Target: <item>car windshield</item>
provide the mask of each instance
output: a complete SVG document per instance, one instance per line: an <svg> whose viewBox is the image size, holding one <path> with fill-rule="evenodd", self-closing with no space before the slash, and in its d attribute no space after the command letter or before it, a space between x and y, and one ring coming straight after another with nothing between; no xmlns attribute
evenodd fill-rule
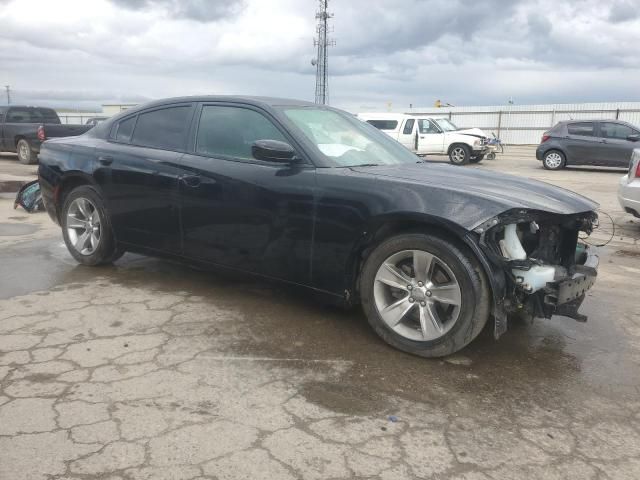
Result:
<svg viewBox="0 0 640 480"><path fill-rule="evenodd" d="M420 161L414 154L397 142L371 125L345 113L329 109L310 107L299 107L297 108L284 108L283 111L287 118L314 144L317 149L332 166L339 167L345 167L379 165L392 165L414 163Z"/></svg>
<svg viewBox="0 0 640 480"><path fill-rule="evenodd" d="M447 119L443 118L438 118L433 120L435 120L435 121L442 130L446 132L447 131L455 131L460 129L457 126Z"/></svg>

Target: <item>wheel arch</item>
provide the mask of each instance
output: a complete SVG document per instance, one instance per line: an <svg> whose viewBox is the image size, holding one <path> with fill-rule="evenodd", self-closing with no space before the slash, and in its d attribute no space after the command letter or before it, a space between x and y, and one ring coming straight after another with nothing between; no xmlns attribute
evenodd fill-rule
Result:
<svg viewBox="0 0 640 480"><path fill-rule="evenodd" d="M349 291L353 293L356 298L359 294L359 280L362 269L370 253L381 243L391 237L405 233L430 233L452 242L470 252L481 265L488 280L493 296L504 288L494 281L498 272L492 266L475 241L472 233L463 227L445 218L426 214L405 213L401 214L391 214L377 217L370 222L366 231L349 256L347 267Z"/></svg>
<svg viewBox="0 0 640 480"><path fill-rule="evenodd" d="M67 195L76 188L80 186L86 185L94 187L100 194L102 193L98 185L92 176L80 171L72 171L65 174L58 185L54 193L54 199L56 206L56 214L59 222L61 212Z"/></svg>
<svg viewBox="0 0 640 480"><path fill-rule="evenodd" d="M561 147L556 146L552 146L543 152L543 158L549 153L554 151L560 153L564 158L566 163L568 159L567 154Z"/></svg>
<svg viewBox="0 0 640 480"><path fill-rule="evenodd" d="M464 142L460 141L456 141L452 143L451 143L448 148L447 151L447 155L449 155L454 148L458 146L463 146L471 150L472 148L470 145Z"/></svg>

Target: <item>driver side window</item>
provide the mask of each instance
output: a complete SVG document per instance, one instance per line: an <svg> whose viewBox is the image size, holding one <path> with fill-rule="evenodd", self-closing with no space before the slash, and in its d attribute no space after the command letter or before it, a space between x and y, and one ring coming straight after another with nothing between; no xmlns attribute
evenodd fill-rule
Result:
<svg viewBox="0 0 640 480"><path fill-rule="evenodd" d="M420 119L419 122L419 129L421 134L435 134L440 133L440 131L433 122L427 119Z"/></svg>
<svg viewBox="0 0 640 480"><path fill-rule="evenodd" d="M262 114L250 109L239 107L217 106L208 105L203 107L198 128L196 143L196 153L212 156L218 156L242 159L253 159L252 151L252 144L258 140L275 140L287 142L281 132Z"/></svg>

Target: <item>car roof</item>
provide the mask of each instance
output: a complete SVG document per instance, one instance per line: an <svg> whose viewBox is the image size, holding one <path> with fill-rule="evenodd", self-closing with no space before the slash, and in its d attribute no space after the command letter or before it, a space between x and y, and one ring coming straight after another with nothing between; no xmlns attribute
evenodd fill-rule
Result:
<svg viewBox="0 0 640 480"><path fill-rule="evenodd" d="M558 124L584 123L593 122L609 122L627 124L628 122L622 120L616 119L576 119L574 120L567 120L559 121Z"/></svg>
<svg viewBox="0 0 640 480"><path fill-rule="evenodd" d="M188 96L167 98L138 105L124 111L129 112L136 111L140 109L177 103L196 102L218 102L241 103L258 106L267 106L271 107L280 106L318 106L311 102L292 99L261 96L244 96L222 95L209 95L207 96Z"/></svg>

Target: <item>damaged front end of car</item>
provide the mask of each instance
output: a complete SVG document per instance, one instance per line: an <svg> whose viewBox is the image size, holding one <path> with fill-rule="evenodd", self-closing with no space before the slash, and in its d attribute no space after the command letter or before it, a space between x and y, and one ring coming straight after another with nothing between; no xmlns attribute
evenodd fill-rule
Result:
<svg viewBox="0 0 640 480"><path fill-rule="evenodd" d="M550 318L554 315L562 315L584 323L588 318L578 312L587 292L594 285L597 274L598 258L591 246L579 239L581 234L589 235L597 227L598 215L592 211L574 214L560 214L531 210L514 209L506 212L476 227L473 231L479 235L479 245L492 264L504 272L504 292L500 295L494 295L495 303L494 313L496 338L507 330L507 317L515 315L527 318Z"/></svg>

